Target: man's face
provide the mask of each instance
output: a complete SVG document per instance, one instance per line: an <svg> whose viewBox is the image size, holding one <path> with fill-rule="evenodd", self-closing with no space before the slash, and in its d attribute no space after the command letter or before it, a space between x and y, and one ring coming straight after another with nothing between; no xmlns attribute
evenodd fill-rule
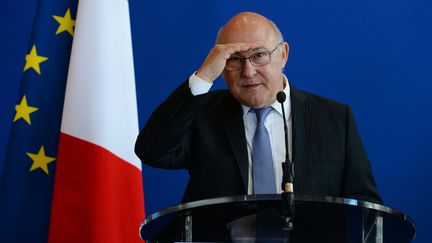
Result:
<svg viewBox="0 0 432 243"><path fill-rule="evenodd" d="M253 48L244 53L236 53L237 56L247 57L259 51L271 51L277 46L276 50L271 55L271 61L269 64L257 67L253 66L248 59L244 61L241 69L234 71L224 70L222 74L226 82L230 92L240 103L253 108L259 108L270 105L275 101L277 92L284 90L284 83L282 74L282 70L287 60L288 46L286 42L278 46L280 41L271 30L264 28L244 28L231 33L223 33L229 37L223 38L225 43L234 42L243 42L252 44Z"/></svg>

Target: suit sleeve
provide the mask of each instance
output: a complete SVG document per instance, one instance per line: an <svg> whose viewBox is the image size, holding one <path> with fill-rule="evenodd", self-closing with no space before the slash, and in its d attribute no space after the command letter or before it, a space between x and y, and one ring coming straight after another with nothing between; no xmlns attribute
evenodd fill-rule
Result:
<svg viewBox="0 0 432 243"><path fill-rule="evenodd" d="M361 140L357 127L356 127L352 110L347 105L346 148L346 162L345 169L344 190L347 197L355 198L382 204L382 200L378 192L372 172L371 166Z"/></svg>
<svg viewBox="0 0 432 243"><path fill-rule="evenodd" d="M209 95L208 94L193 96L188 86L187 80L179 87L154 111L146 125L140 132L136 141L135 148L135 152L142 162L154 167L169 169L179 169L188 167L186 162L189 155L191 130L191 127L201 107L205 105Z"/></svg>

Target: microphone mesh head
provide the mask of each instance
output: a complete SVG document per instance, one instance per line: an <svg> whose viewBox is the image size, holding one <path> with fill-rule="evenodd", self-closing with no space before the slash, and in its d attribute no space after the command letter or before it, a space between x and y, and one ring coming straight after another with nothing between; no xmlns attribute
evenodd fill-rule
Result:
<svg viewBox="0 0 432 243"><path fill-rule="evenodd" d="M279 91L281 92L278 92L276 97L278 102L281 103L283 103L286 99L286 95L283 91Z"/></svg>

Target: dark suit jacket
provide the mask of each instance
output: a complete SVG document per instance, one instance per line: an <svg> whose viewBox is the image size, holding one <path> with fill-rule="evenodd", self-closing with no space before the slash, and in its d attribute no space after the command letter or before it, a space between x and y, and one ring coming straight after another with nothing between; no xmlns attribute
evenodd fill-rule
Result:
<svg viewBox="0 0 432 243"><path fill-rule="evenodd" d="M248 159L244 126L241 106L226 89L196 96L191 95L187 80L169 96L154 112L145 127L141 130L136 143L135 152L144 163L158 168L175 169L185 168L189 170L190 178L183 198L183 202L215 197L247 194L248 178ZM296 194L347 197L381 203L381 199L377 191L369 162L356 127L351 109L345 105L291 88L293 159L295 171L294 189Z"/></svg>

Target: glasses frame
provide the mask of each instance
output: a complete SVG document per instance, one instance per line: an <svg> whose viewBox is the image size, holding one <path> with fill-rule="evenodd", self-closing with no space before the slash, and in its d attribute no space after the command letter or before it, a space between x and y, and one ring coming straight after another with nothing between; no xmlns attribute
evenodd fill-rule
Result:
<svg viewBox="0 0 432 243"><path fill-rule="evenodd" d="M284 41L282 41L278 43L274 49L270 51L268 50L256 52L246 57L239 56L233 55L225 62L229 63L227 62L233 57L238 58L240 61L242 65L238 68L234 69L227 68L227 66L225 66L225 69L228 71L237 71L241 69L246 61L248 59L252 66L257 67L263 66L267 65L271 63L271 56L280 45L284 43ZM267 63L263 64L259 64L257 65L253 62L252 62L250 58L258 53L263 53L261 52L265 52L269 54L269 60Z"/></svg>

